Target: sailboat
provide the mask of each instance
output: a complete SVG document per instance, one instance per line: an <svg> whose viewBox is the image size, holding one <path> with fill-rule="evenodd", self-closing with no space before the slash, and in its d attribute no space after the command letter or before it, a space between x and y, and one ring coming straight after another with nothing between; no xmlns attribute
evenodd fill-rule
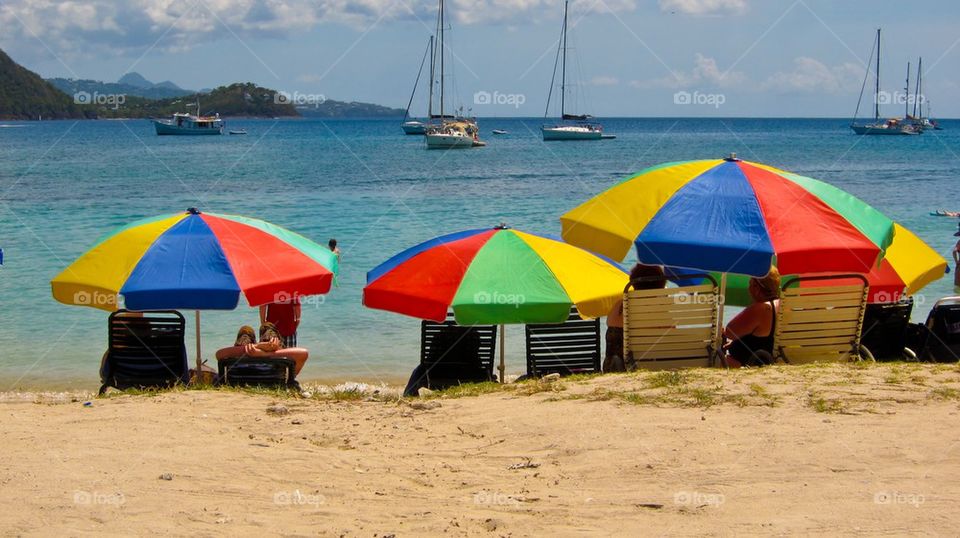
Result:
<svg viewBox="0 0 960 538"><path fill-rule="evenodd" d="M602 127L599 123L590 122L591 116L570 114L566 114L566 73L568 22L568 14L569 0L564 2L564 15L561 36L558 46L558 58L561 70L560 98L561 104L561 122L553 125L545 125L541 127L542 136L544 141L559 140L597 140L614 137L603 134ZM555 83L557 63L555 60L554 70L548 95L545 118L549 115L550 103Z"/></svg>
<svg viewBox="0 0 960 538"><path fill-rule="evenodd" d="M479 139L479 128L475 118L464 117L462 106L454 115L447 115L446 110L445 29L446 29L444 0L439 0L437 23L438 42L434 50L432 64L439 63L439 115L432 115L434 70L431 68L431 119L438 119L441 123L428 125L425 129L426 149L459 149L486 146ZM439 62L436 62L436 51L439 51Z"/></svg>
<svg viewBox="0 0 960 538"><path fill-rule="evenodd" d="M907 121L895 118L880 120L880 64L881 42L881 29L877 28L874 46L871 51L871 60L875 51L876 53L875 87L874 98L874 118L872 123L857 123L856 119L863 96L863 92L869 72L869 66L865 76L853 121L850 126L857 135L913 135L922 133L922 129Z"/></svg>
<svg viewBox="0 0 960 538"><path fill-rule="evenodd" d="M914 94L913 107L913 115L909 116L913 123L923 130L942 130L942 128L936 121L929 118L929 105L926 98L923 94L922 79L922 56L918 61L916 89ZM928 116L924 116L923 104L928 103L927 114Z"/></svg>
<svg viewBox="0 0 960 538"><path fill-rule="evenodd" d="M427 49L424 53L411 95L406 108L403 122L401 126L405 134L410 135L421 135L425 134L427 123L414 119L410 119L410 111L419 83L427 56L431 56L431 70L430 95L428 109L428 117L432 116L432 93L433 85L432 76L433 64L434 36L430 36Z"/></svg>

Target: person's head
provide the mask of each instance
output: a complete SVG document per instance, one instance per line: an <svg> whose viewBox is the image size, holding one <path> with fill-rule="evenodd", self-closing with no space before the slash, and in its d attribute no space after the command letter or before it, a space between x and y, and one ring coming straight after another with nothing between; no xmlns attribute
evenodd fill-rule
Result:
<svg viewBox="0 0 960 538"><path fill-rule="evenodd" d="M652 277L649 281L635 283L634 289L660 289L666 287L666 279L664 275L663 267L658 265L646 265L638 262L631 270L630 275L630 281L635 282L642 278ZM659 280L653 279L653 277L659 277Z"/></svg>
<svg viewBox="0 0 960 538"><path fill-rule="evenodd" d="M335 238L331 238L328 243L328 248L332 251L336 250L338 243L336 239Z"/></svg>
<svg viewBox="0 0 960 538"><path fill-rule="evenodd" d="M752 299L756 302L763 302L773 300L779 298L780 284L780 274L776 266L771 266L768 274L763 277L757 278L755 277L750 279L748 289Z"/></svg>
<svg viewBox="0 0 960 538"><path fill-rule="evenodd" d="M274 324L269 322L265 322L260 326L259 335L260 342L268 342L274 338L279 339L282 337Z"/></svg>
<svg viewBox="0 0 960 538"><path fill-rule="evenodd" d="M252 327L246 325L241 327L237 335L235 342L235 346L243 346L256 343L257 339L257 335Z"/></svg>

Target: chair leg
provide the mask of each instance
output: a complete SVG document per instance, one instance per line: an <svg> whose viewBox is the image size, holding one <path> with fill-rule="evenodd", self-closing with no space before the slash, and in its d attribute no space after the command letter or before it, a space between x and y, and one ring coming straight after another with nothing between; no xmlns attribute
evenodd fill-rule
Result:
<svg viewBox="0 0 960 538"><path fill-rule="evenodd" d="M860 344L857 357L858 362L862 360L865 360L869 362L876 362L875 358L868 348Z"/></svg>
<svg viewBox="0 0 960 538"><path fill-rule="evenodd" d="M109 387L107 384L102 384L98 392L98 396L102 396L105 394Z"/></svg>

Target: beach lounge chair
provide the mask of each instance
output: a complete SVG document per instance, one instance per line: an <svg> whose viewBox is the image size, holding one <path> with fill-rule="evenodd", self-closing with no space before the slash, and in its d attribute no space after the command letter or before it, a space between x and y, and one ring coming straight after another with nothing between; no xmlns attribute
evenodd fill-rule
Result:
<svg viewBox="0 0 960 538"><path fill-rule="evenodd" d="M449 315L447 321L439 323L424 320L421 324L421 354L419 367L415 368L404 394L415 395L419 387L439 389L463 383L491 381L497 380L493 372L497 325L459 326Z"/></svg>
<svg viewBox="0 0 960 538"><path fill-rule="evenodd" d="M271 357L267 358L253 357L242 357L218 360L218 374L219 384L235 386L285 387L299 390L300 386L296 379L296 363L291 359L283 357Z"/></svg>
<svg viewBox="0 0 960 538"><path fill-rule="evenodd" d="M130 388L165 388L189 382L189 366L184 343L185 325L184 317L178 311L159 311L143 312L141 317L124 309L111 314L108 319L108 347L101 373L101 396L110 386L122 390Z"/></svg>
<svg viewBox="0 0 960 538"><path fill-rule="evenodd" d="M869 350L860 345L861 331L867 303L868 285L866 278L858 274L790 277L782 284L774 344L774 360L794 364L803 364L815 362L841 362L865 359L874 360Z"/></svg>
<svg viewBox="0 0 960 538"><path fill-rule="evenodd" d="M647 281L660 281L661 277L648 277L629 283L624 291L624 354L632 356L638 368L654 370L714 366L723 356L718 344L720 295L716 280L708 274L691 274L670 276L673 281L686 279L701 280L699 284L674 288L652 289L636 289L637 285Z"/></svg>
<svg viewBox="0 0 960 538"><path fill-rule="evenodd" d="M918 355L921 360L939 362L955 362L960 360L960 296L944 297L936 302L928 315L923 332L923 345Z"/></svg>
<svg viewBox="0 0 960 538"><path fill-rule="evenodd" d="M908 297L896 303L883 303L867 304L861 334L861 345L868 349L876 361L884 361L917 360L917 354L907 345L908 331L913 304L913 299Z"/></svg>
<svg viewBox="0 0 960 538"><path fill-rule="evenodd" d="M526 342L527 376L538 377L552 373L567 375L575 373L599 373L601 368L600 319L582 320L576 308L572 308L568 320L559 324L526 324Z"/></svg>

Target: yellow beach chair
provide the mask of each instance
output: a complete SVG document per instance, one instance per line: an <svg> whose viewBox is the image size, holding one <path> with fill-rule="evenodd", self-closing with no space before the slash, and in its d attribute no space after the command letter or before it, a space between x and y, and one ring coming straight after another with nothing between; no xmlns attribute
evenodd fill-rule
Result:
<svg viewBox="0 0 960 538"><path fill-rule="evenodd" d="M646 281L663 280L657 277L648 277L628 284L624 292L624 353L627 357L632 356L638 368L653 370L714 366L721 358L718 344L720 294L716 280L708 274L698 274L673 278L703 279L703 283L692 286L658 289L635 289L636 285Z"/></svg>
<svg viewBox="0 0 960 538"><path fill-rule="evenodd" d="M862 359L873 360L873 356L860 343L861 331L868 298L868 283L863 275L849 274L806 277L792 277L783 282L776 326L774 346L774 359L791 364L804 364L814 362L836 362L857 361ZM812 282L825 285L807 285ZM832 280L834 285L827 285Z"/></svg>

